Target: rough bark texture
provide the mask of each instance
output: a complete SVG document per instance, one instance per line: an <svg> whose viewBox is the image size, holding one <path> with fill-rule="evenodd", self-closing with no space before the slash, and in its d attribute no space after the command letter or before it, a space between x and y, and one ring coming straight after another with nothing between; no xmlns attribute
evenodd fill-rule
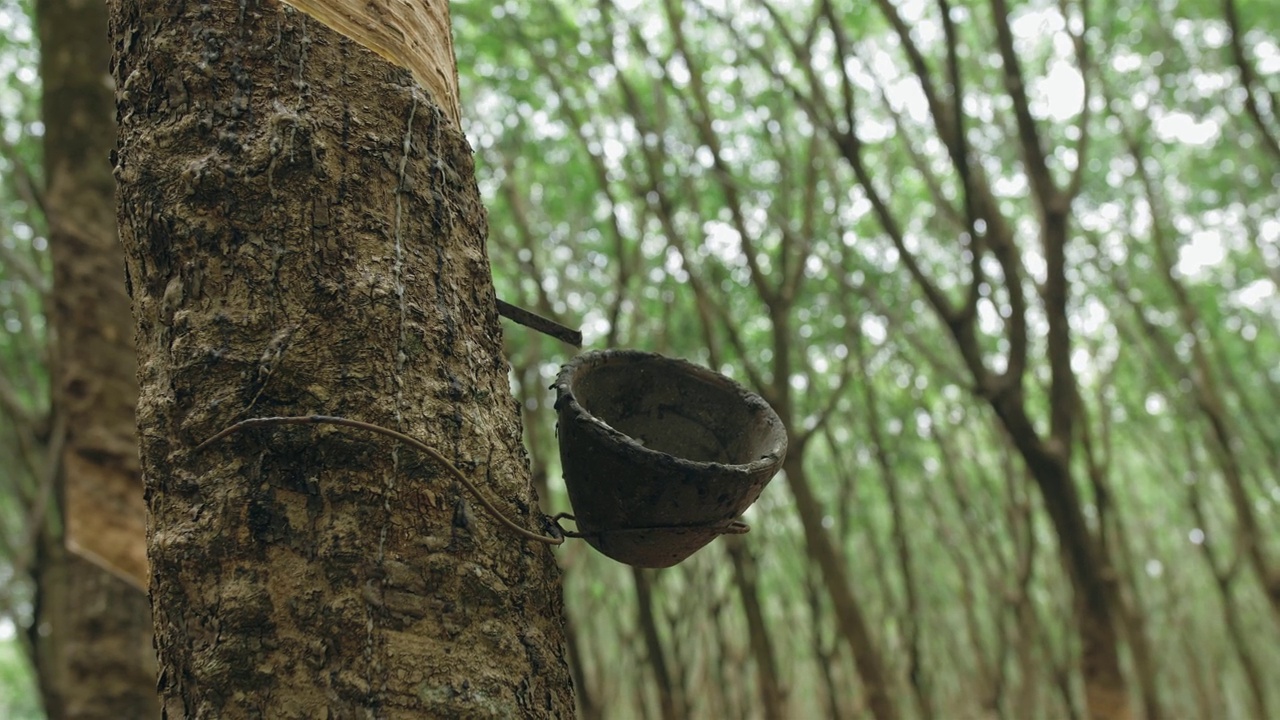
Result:
<svg viewBox="0 0 1280 720"><path fill-rule="evenodd" d="M485 247L485 221L475 182L473 160L461 132L401 71L302 14L271 2L118 0L112 7L113 68L118 85L120 219L137 325L141 389L138 419L150 522L149 545L162 700L166 717L568 717L573 711L555 563L549 548L522 540L497 524L437 464L378 438L311 426L246 431L195 453L197 443L242 417L323 412L378 423L419 437L453 461L522 526L541 530L507 375Z"/></svg>
<svg viewBox="0 0 1280 720"><path fill-rule="evenodd" d="M419 0L415 2L386 2L375 5L361 0L286 0L287 4L297 8L345 36L370 49L397 65L408 69L415 79L444 113L456 123L461 123L457 70L454 57L448 0Z"/></svg>
<svg viewBox="0 0 1280 720"><path fill-rule="evenodd" d="M43 108L46 185L45 198L54 275L50 320L56 339L54 362L54 408L65 420L67 431L58 481L62 526L46 526L39 542L34 643L42 697L50 718L147 718L158 714L150 612L145 591L144 510L134 420L137 387L129 302L124 285L124 258L116 237L114 185L108 156L114 146L114 95L108 69L106 5L84 0L41 0L36 5L42 50Z"/></svg>
<svg viewBox="0 0 1280 720"><path fill-rule="evenodd" d="M544 504L552 496L549 485L548 451L541 441L543 429L539 422L538 411L545 412L549 406L545 403L538 403L536 399L545 396L537 361L545 357L538 337L532 335L526 342L526 357L535 360L513 364L513 373L518 379L518 400L530 461L530 470L534 488ZM602 710L597 700L597 692L593 687L585 669L589 660L582 651L582 636L574 616L566 603L564 632L566 641L569 667L574 687L577 715L582 720L602 720ZM571 571L572 565L567 556L561 556L562 579L558 590L563 601L565 580ZM557 512L556 508L544 507L544 513L550 514Z"/></svg>

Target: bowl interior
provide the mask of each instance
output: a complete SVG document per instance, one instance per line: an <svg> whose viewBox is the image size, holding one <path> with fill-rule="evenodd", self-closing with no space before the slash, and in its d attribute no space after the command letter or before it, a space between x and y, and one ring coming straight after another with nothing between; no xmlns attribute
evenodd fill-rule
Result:
<svg viewBox="0 0 1280 720"><path fill-rule="evenodd" d="M650 449L693 462L712 462L730 465L746 465L778 451L785 440L780 424L772 421L773 413L762 401L720 375L692 365L653 357L636 358L616 357L582 367L572 379L572 393L579 405L591 415Z"/></svg>

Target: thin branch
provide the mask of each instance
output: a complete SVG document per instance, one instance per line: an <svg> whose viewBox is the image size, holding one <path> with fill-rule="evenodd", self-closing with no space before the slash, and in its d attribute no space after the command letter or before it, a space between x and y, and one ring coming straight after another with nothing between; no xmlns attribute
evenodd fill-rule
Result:
<svg viewBox="0 0 1280 720"><path fill-rule="evenodd" d="M893 0L876 0L876 4L895 32L908 58L908 62L920 84L940 136L949 145L953 128L947 126L950 120L933 84L933 75L921 51L911 36L910 29L899 12ZM823 0L824 4L830 0Z"/></svg>
<svg viewBox="0 0 1280 720"><path fill-rule="evenodd" d="M15 425L30 426L34 425L38 419L38 414L29 408L20 399L16 389L4 376L0 374L0 411L7 415Z"/></svg>
<svg viewBox="0 0 1280 720"><path fill-rule="evenodd" d="M955 133L950 141L944 138L959 178L970 254L970 279L969 290L961 314L970 317L976 315L984 278L982 260L986 246L985 233L979 234L977 227L978 216L975 204L967 134L964 122L964 93L958 55L958 39L951 13L950 0L938 0L946 44L947 66L951 92L950 105L953 112L951 123Z"/></svg>
<svg viewBox="0 0 1280 720"><path fill-rule="evenodd" d="M0 259L6 268L14 270L18 279L40 296L43 303L51 291L51 283L33 262L19 255L0 241Z"/></svg>
<svg viewBox="0 0 1280 720"><path fill-rule="evenodd" d="M1255 93L1257 82L1256 72L1244 49L1238 13L1235 0L1224 0L1224 14L1229 30L1229 40L1233 61L1240 76L1241 85L1245 91L1245 104L1247 112L1262 137L1264 145L1276 158L1280 160L1280 142L1264 118ZM1274 95L1269 95L1270 107L1273 116L1280 111L1280 105Z"/></svg>
<svg viewBox="0 0 1280 720"><path fill-rule="evenodd" d="M751 359L752 356L738 330L738 323L727 311L706 289L705 284L690 260L690 256L682 235L676 226L675 211L668 193L664 192L657 186L656 179L660 167L652 149L646 147L644 151L648 172L648 187L636 183L632 191L639 196L649 195L655 199L655 205L652 209L667 239L668 246L676 250L690 279L690 286L700 307L700 312L709 308L719 321L754 387L763 390L769 387L759 369Z"/></svg>
<svg viewBox="0 0 1280 720"><path fill-rule="evenodd" d="M516 169L511 154L503 154L504 178L500 185L501 192L506 196L507 204L513 219L513 227L520 239L520 245L528 253L526 257L521 257L519 252L513 253L524 268L526 277L533 281L535 289L535 303L539 311L548 316L555 316L554 304L543 281L543 273L538 265L538 242L532 227L525 204L525 199L516 186Z"/></svg>
<svg viewBox="0 0 1280 720"><path fill-rule="evenodd" d="M54 415L48 441L44 448L42 463L38 468L31 468L37 482L36 491L26 508L27 519L23 527L22 538L16 548L16 552L9 556L11 563L10 581L0 588L0 606L7 609L11 607L14 586L19 579L27 577L31 574L41 533L47 529L54 538L62 538L63 521L55 505L55 491L62 466L62 455L66 446L67 432L67 419L64 413L59 412Z"/></svg>
<svg viewBox="0 0 1280 720"><path fill-rule="evenodd" d="M761 67L769 70L771 74L792 96L816 125L827 130L835 127L835 113L822 90L823 84L817 76L813 65L809 60L813 55L813 45L817 35L815 31L808 33L803 44L783 29L784 18L774 7L764 0L759 3L765 8L778 29L777 34L781 36L800 67L804 68L811 92L804 93L788 78L780 73L772 56L762 48L757 48L743 36L726 16L717 14L702 5L703 10L716 17L734 35L739 47L743 48ZM820 17L824 17L819 3L813 20L815 27Z"/></svg>
<svg viewBox="0 0 1280 720"><path fill-rule="evenodd" d="M1049 393L1050 435L1055 441L1060 452L1066 453L1072 442L1075 401L1075 376L1071 364L1071 343L1067 306L1068 284L1065 273L1065 249L1070 198L1057 187L1049 171L1038 127L1030 111L1024 76L1015 49L1006 0L991 0L993 19L997 33L997 43L1002 60L1005 89L1012 101L1023 159L1037 203L1041 211L1043 250L1046 268L1046 280L1041 291L1047 325L1047 353L1051 378Z"/></svg>
<svg viewBox="0 0 1280 720"><path fill-rule="evenodd" d="M889 101L888 91L884 83L877 82L881 103L893 121L895 138L899 140L899 145L911 160L912 165L921 175L933 199L933 203L957 229L966 227L966 220L947 196L937 175L929 165L928 160L921 152L920 147L923 143L913 136L910 129L903 120L902 113L895 109Z"/></svg>
<svg viewBox="0 0 1280 720"><path fill-rule="evenodd" d="M805 447L814 434L826 426L848 387L854 373L853 353L848 353L845 358L835 388L828 390L825 401L815 414L811 415L812 420L804 423L808 426L798 433L800 438L798 443L801 447Z"/></svg>
<svg viewBox="0 0 1280 720"><path fill-rule="evenodd" d="M863 158L864 144L856 129L856 105L852 81L844 63L840 63L845 119L848 126L844 132L833 126L828 128L843 156L850 165L873 208L882 227L889 236L907 269L931 305L949 327L960 318L950 302L923 271L916 257L907 247L898 221L877 189ZM838 57L850 57L849 44L830 0L823 0L822 6L834 33Z"/></svg>
<svg viewBox="0 0 1280 720"><path fill-rule="evenodd" d="M754 387L764 392L771 386L765 380L759 369L751 359L754 355L747 346L737 328L737 320L731 317L722 305L716 301L710 294L705 291L705 286L701 282L691 283L691 286L713 312L721 324L731 345L734 349L750 381Z"/></svg>
<svg viewBox="0 0 1280 720"><path fill-rule="evenodd" d="M48 215L42 190L43 184L37 181L26 162L22 159L15 146L0 135L0 154L8 160L12 166L13 175L16 180L17 191L20 198L37 209L44 217Z"/></svg>
<svg viewBox="0 0 1280 720"><path fill-rule="evenodd" d="M993 19L997 33L997 44L1002 61L1004 86L1011 100L1019 132L1018 136L1026 169L1037 200L1046 213L1065 212L1064 196L1054 183L1048 168L1038 127L1030 111L1025 79L1018 56L1015 50L1012 31L1009 21L1009 10L1006 0L991 0Z"/></svg>
<svg viewBox="0 0 1280 720"><path fill-rule="evenodd" d="M628 253L626 247L627 243L621 228L616 209L620 204L614 192L607 168L601 151L592 151L592 144L583 131L590 125L585 115L573 103L573 99L561 79L566 73L552 68L548 59L533 50L536 46L525 32L522 23L513 23L517 35L521 40L540 76L548 80L559 101L559 111L570 121L581 149L588 159L599 190L610 204L608 229L614 252L614 264L616 268L615 295L608 312L609 330L604 344L610 347L617 344L621 313L638 260ZM559 8L551 3L550 8L558 12ZM639 243L635 243L635 252L640 252Z"/></svg>
<svg viewBox="0 0 1280 720"><path fill-rule="evenodd" d="M1092 66L1088 45L1085 38L1090 26L1089 15L1089 0L1080 0L1081 29L1079 33L1072 32L1069 27L1066 31L1071 38L1083 87L1083 102L1076 123L1078 137L1076 145L1076 165L1072 172L1065 192L1068 202L1077 198L1082 188L1084 172L1091 140L1090 123L1091 118ZM1059 0L1059 11L1066 22L1068 18L1066 0Z"/></svg>
<svg viewBox="0 0 1280 720"><path fill-rule="evenodd" d="M733 174L723 156L722 143L713 126L701 69L688 49L683 30L683 16L673 0L664 0L663 4L677 51L689 70L691 92L697 107L695 112L689 111L689 115L701 141L708 147L711 155L713 175L721 186L735 228L739 234L743 251L750 273L751 282L766 305L772 308L778 301L778 290L767 282L767 277L760 266L755 241L747 226L743 210L743 206ZM682 93L678 99L689 110ZM788 233L784 232L784 253Z"/></svg>
<svg viewBox="0 0 1280 720"><path fill-rule="evenodd" d="M811 137L807 147L805 174L801 184L803 195L799 250L789 273L784 268L782 285L779 294L784 302L790 303L795 301L806 271L807 260L813 254L813 239L816 233L816 219L818 215L818 180L820 159L821 155L818 150L818 136L815 132ZM781 227L786 226L782 220L775 218L775 223ZM771 205L769 212L772 219L773 210ZM784 260L791 255L784 253Z"/></svg>
<svg viewBox="0 0 1280 720"><path fill-rule="evenodd" d="M657 154L657 150L646 143L641 143L641 152L646 168L646 185L632 180L632 191L638 197L651 197L655 199L654 212L667 237L668 245L676 249L691 279L690 285L702 306L711 310L720 320L731 344L737 353L750 381L758 388L763 389L768 387L740 335L734 320L723 307L712 298L697 275L675 220L676 212L670 195L659 186L659 179L663 177L661 160ZM662 129L653 127L647 120L635 89L620 71L617 82L622 92L625 106L642 133L654 132L660 135ZM603 0L600 4L604 17L611 17L608 3ZM612 48L606 48L605 55L617 67ZM748 252L748 262L752 254Z"/></svg>

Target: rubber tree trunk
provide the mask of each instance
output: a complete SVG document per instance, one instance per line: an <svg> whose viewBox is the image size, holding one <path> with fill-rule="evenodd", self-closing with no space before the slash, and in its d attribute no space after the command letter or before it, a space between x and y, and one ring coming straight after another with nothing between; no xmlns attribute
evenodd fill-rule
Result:
<svg viewBox="0 0 1280 720"><path fill-rule="evenodd" d="M49 719L114 720L121 718L155 718L160 713L155 687L156 658L152 646L151 616L146 594L135 586L66 549L60 538L41 542L37 572L36 631L33 635L39 688L45 711Z"/></svg>
<svg viewBox="0 0 1280 720"><path fill-rule="evenodd" d="M542 530L503 356L472 154L456 124L401 71L301 14L272 2L120 0L110 7L120 134L116 171L120 220L137 326L140 388L138 423L150 521L149 552L161 700L167 717L571 717L573 706L553 552L498 525L438 463L377 437L317 426L251 429L197 451L199 442L246 416L326 413L377 423L421 438L472 479L513 522L536 533Z"/></svg>
<svg viewBox="0 0 1280 720"><path fill-rule="evenodd" d="M1060 554L1073 588L1076 621L1081 646L1080 665L1084 685L1087 713L1091 720L1129 720L1132 716L1127 684L1119 656L1120 639L1115 617L1116 609L1109 595L1103 570L1111 566L1087 526L1080 497L1072 479L1067 454L1055 451L1037 436L1020 400L1001 397L992 404L1041 492L1048 515L1058 537Z"/></svg>
<svg viewBox="0 0 1280 720"><path fill-rule="evenodd" d="M67 429L56 480L60 522L46 524L39 540L33 642L43 704L50 718L146 718L158 715L150 611L145 591L144 513L134 418L137 389L132 320L124 280L124 257L117 240L114 188L109 155L115 145L114 96L108 72L107 11L104 3L38 0L36 9L42 53L45 195L54 280L49 319L55 339L53 362L53 405Z"/></svg>

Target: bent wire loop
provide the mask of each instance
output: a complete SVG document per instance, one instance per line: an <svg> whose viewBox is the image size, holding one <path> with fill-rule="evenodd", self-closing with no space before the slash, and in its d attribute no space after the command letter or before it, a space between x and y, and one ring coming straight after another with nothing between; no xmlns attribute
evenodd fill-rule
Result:
<svg viewBox="0 0 1280 720"><path fill-rule="evenodd" d="M506 515L469 479L452 463L438 451L412 436L379 425L337 416L306 415L302 416L276 416L245 419L226 428L197 445L192 452L199 452L216 442L242 430L259 426L274 425L322 424L354 428L382 435L402 442L424 453L437 462L465 487L493 519L510 531L528 540L551 546L561 545L566 538L583 538L600 536L615 532L623 532L697 529L712 530L720 534L742 534L749 531L749 525L737 519L727 525L718 527L698 526L666 526L605 529L582 532L566 529L559 524L563 520L577 521L572 513L559 513L553 516L543 515L546 534L531 531L518 525Z"/></svg>

